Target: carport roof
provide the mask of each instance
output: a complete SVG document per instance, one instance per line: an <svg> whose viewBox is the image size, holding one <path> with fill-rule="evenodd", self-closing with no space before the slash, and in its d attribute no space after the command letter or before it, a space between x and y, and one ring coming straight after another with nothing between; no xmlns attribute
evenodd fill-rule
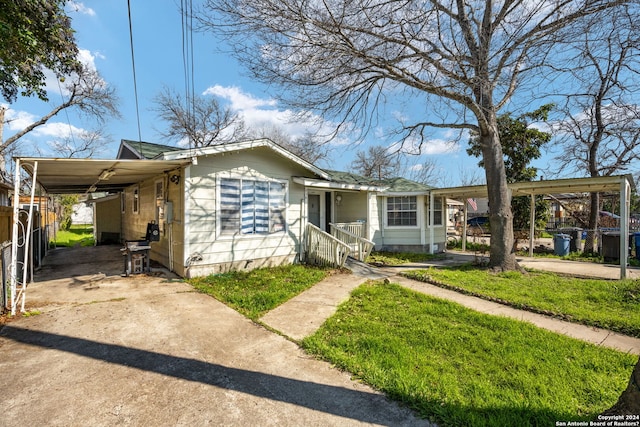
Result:
<svg viewBox="0 0 640 427"><path fill-rule="evenodd" d="M118 192L129 186L153 177L167 171L173 170L190 163L191 159L167 160L112 160L53 158L41 158L19 157L15 159L18 165L32 176L37 165L36 181L50 194L78 194L90 192Z"/></svg>
<svg viewBox="0 0 640 427"><path fill-rule="evenodd" d="M542 194L581 193L598 192L620 192L621 184L626 180L634 191L635 189L634 181L631 175L621 175L617 176L613 176L586 178L575 178L512 183L508 184L513 196L537 195ZM487 197L487 185L479 185L475 186L467 186L431 189L432 193L437 196L445 196L452 199L477 198Z"/></svg>

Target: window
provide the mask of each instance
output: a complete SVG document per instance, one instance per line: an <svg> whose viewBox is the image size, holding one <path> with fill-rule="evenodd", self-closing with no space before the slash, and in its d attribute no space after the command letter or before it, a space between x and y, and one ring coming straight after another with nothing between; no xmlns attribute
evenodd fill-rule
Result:
<svg viewBox="0 0 640 427"><path fill-rule="evenodd" d="M132 209L133 213L139 213L139 187L135 186L133 190L133 196Z"/></svg>
<svg viewBox="0 0 640 427"><path fill-rule="evenodd" d="M443 225L443 199L438 197L434 199L434 225Z"/></svg>
<svg viewBox="0 0 640 427"><path fill-rule="evenodd" d="M417 196L401 196L397 197L387 197L387 226L417 226Z"/></svg>
<svg viewBox="0 0 640 427"><path fill-rule="evenodd" d="M155 182L156 213L156 224L162 225L164 218L164 180L159 180Z"/></svg>
<svg viewBox="0 0 640 427"><path fill-rule="evenodd" d="M246 235L267 234L285 231L286 187L285 183L259 181L243 179L222 179L220 185L220 235L233 235L239 233Z"/></svg>

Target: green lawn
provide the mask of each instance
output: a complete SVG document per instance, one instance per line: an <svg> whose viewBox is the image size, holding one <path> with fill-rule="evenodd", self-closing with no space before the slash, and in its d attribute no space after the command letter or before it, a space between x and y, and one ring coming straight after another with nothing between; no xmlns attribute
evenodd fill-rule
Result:
<svg viewBox="0 0 640 427"><path fill-rule="evenodd" d="M637 357L598 347L543 330L526 323L478 313L451 302L437 299L405 289L397 285L377 282L362 285L316 333L303 341L303 346L309 351L352 373L357 377L443 426L554 426L556 421L588 420L612 405L626 386Z"/></svg>
<svg viewBox="0 0 640 427"><path fill-rule="evenodd" d="M188 282L198 290L212 296L228 305L251 319L256 320L269 311L310 287L324 278L331 270L298 265L289 265L280 267L256 269L248 272L232 272L189 279Z"/></svg>
<svg viewBox="0 0 640 427"><path fill-rule="evenodd" d="M55 239L52 243L59 247L71 247L79 245L82 246L94 246L93 226L89 225L72 225L69 230L60 230L55 233Z"/></svg>
<svg viewBox="0 0 640 427"><path fill-rule="evenodd" d="M469 294L505 303L512 306L552 315L576 322L605 328L640 338L640 280L602 280L565 277L553 273L533 271L523 275L515 272L495 274L485 269L469 265L464 266L447 268L432 268L407 272L403 275L413 279L432 282L439 285Z"/></svg>

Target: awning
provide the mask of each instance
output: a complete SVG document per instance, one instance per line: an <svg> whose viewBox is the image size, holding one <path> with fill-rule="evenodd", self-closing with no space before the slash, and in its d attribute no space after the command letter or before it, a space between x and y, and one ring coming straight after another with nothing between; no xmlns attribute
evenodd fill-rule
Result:
<svg viewBox="0 0 640 427"><path fill-rule="evenodd" d="M81 194L91 192L118 192L129 186L154 177L164 172L174 170L191 163L191 159L169 160L111 160L44 158L38 158L16 157L16 166L20 167L33 176L34 168L37 162L37 182L48 194Z"/></svg>

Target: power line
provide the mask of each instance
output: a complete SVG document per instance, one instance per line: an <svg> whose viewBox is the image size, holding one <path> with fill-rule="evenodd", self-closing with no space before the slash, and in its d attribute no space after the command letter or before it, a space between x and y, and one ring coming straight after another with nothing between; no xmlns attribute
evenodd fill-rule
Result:
<svg viewBox="0 0 640 427"><path fill-rule="evenodd" d="M193 5L191 0L181 0L181 19L182 41L182 55L185 85L185 109L187 117L187 123L195 130L195 77L193 35ZM189 146L191 149L194 144L192 137L191 132L187 132L189 136Z"/></svg>
<svg viewBox="0 0 640 427"><path fill-rule="evenodd" d="M134 48L133 39L132 24L131 11L130 0L127 0L128 14L129 25L130 41L130 46L132 63L133 77L134 93L136 113L138 134L138 140L141 144L142 140L141 135L141 130L139 108L137 87L137 83L135 61Z"/></svg>

